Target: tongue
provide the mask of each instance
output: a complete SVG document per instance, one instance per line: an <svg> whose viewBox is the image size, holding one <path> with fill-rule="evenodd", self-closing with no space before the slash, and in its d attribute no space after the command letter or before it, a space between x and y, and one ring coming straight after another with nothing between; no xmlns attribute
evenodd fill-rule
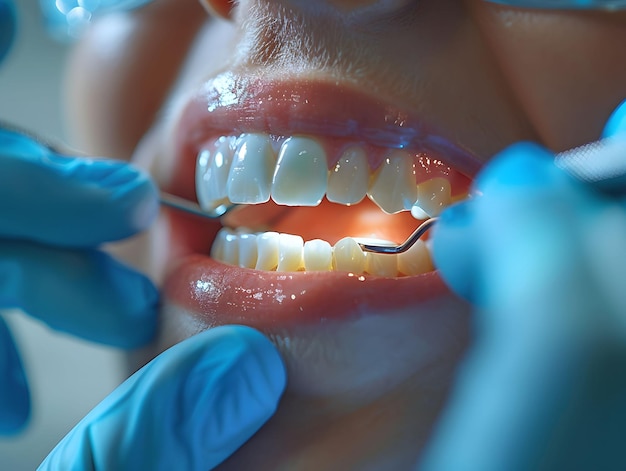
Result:
<svg viewBox="0 0 626 471"><path fill-rule="evenodd" d="M345 236L381 239L397 243L404 241L420 223L407 212L391 215L386 214L367 198L357 205L348 207L323 200L318 207L296 207L278 206L273 203L268 203L258 206L250 206L243 208L237 215L237 219L227 220L228 224L238 226L244 225L255 229L258 224L264 223L264 229L278 232L299 235L306 241L316 239L324 239L332 245Z"/></svg>

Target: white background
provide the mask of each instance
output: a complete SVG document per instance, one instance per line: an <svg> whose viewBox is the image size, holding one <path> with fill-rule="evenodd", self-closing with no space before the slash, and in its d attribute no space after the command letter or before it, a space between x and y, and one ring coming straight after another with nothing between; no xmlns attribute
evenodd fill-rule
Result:
<svg viewBox="0 0 626 471"><path fill-rule="evenodd" d="M65 335L51 332L46 326L19 313L2 313L13 330L20 349L30 382L33 405L31 422L26 431L15 437L0 437L0 470L14 471L33 470L61 438L98 402L122 380L124 370L122 353L80 341ZM0 67L0 120L11 122L53 138L65 138L62 111L62 84L63 64L69 48L46 36L37 0L15 0L18 10L18 35L11 53Z"/></svg>

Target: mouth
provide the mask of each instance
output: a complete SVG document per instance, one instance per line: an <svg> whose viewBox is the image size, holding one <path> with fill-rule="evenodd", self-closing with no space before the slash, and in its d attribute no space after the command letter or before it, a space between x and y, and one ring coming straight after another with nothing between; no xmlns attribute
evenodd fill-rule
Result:
<svg viewBox="0 0 626 471"><path fill-rule="evenodd" d="M361 316L365 313L403 309L444 295L448 292L431 264L428 241L420 240L407 252L396 255L364 253L357 243L397 244L408 236L423 220L435 216L451 203L465 197L478 164L469 152L446 140L408 112L345 86L317 81L266 81L225 73L206 83L192 98L181 115L175 139L179 163L169 191L188 199L197 199L202 207L209 210L225 204L239 204L237 209L223 217L220 225L188 220L183 224L171 224L172 230L192 231L203 225L210 235L203 245L211 247L190 254L170 272L165 284L166 295L187 309L211 318L211 324L240 323L263 329Z"/></svg>
<svg viewBox="0 0 626 471"><path fill-rule="evenodd" d="M162 213L162 223L153 234L159 247L168 246L166 275L162 285L161 327L156 349L162 350L198 332L223 324L243 324L264 332L278 348L288 370L289 384L276 417L237 456L233 469L248 468L247 459L294 463L304 458L312 448L335 450L333 443L344 443L343 427L348 427L354 443L396 436L400 444L408 437L427 437L450 386L452 373L469 340L469 307L450 293L431 264L428 243L420 240L406 255L363 254L357 240L401 242L425 219L467 194L471 179L479 166L472 155L427 128L425 124L394 106L347 87L316 81L266 81L227 75L209 81L186 105L175 127L174 170L165 191L198 202L207 209L232 202L240 206L217 222L166 209ZM414 461L417 438L401 452L389 452ZM371 427L370 420L381 421L391 420L389 427ZM307 446L280 446L287 438ZM362 447L355 447L354 461L362 460ZM272 464L258 469L276 469Z"/></svg>

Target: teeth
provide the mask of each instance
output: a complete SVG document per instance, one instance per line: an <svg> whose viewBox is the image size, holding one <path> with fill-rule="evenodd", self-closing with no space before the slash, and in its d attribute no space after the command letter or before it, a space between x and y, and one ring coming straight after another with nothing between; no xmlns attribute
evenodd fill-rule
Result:
<svg viewBox="0 0 626 471"><path fill-rule="evenodd" d="M374 182L368 192L369 197L384 211L391 214L412 208L417 198L417 188L415 182L415 165L410 155L406 151L395 150L390 153L381 166Z"/></svg>
<svg viewBox="0 0 626 471"><path fill-rule="evenodd" d="M338 271L346 271L354 273L363 273L365 268L365 255L355 240L350 237L345 237L338 242L334 247L334 268Z"/></svg>
<svg viewBox="0 0 626 471"><path fill-rule="evenodd" d="M397 261L397 255L393 254L386 254L366 253L366 271L373 275L390 277L394 277L398 274Z"/></svg>
<svg viewBox="0 0 626 471"><path fill-rule="evenodd" d="M332 249L329 243L323 240L315 239L316 240L307 241L304 245L304 250L303 254L304 260L304 266L306 271L330 271L332 268L332 257L333 259Z"/></svg>
<svg viewBox="0 0 626 471"><path fill-rule="evenodd" d="M233 265L238 265L239 259L239 243L237 234L229 229L222 229L218 234L213 244L211 252L211 257L217 260Z"/></svg>
<svg viewBox="0 0 626 471"><path fill-rule="evenodd" d="M326 194L329 201L345 205L352 205L361 201L366 193L384 212L393 213L409 210L418 220L437 215L451 202L449 181L444 178L435 178L415 185L416 164L411 154L403 150L390 150L386 157L375 175L371 176L365 149L361 146L355 145L345 149L333 169L329 173L326 153L318 140L308 137L291 137L283 141L277 161L270 136L265 134L244 134L239 137L221 137L199 153L196 168L196 190L200 205L206 209L212 209L229 202L241 204L257 204L266 202L271 198L279 205L317 206Z"/></svg>
<svg viewBox="0 0 626 471"><path fill-rule="evenodd" d="M344 149L333 169L328 171L328 159L322 144L314 138L300 136L284 139L262 134L243 134L237 138L233 136L220 137L199 152L196 164L196 191L201 208L212 209L227 203L246 204L260 204L273 199L278 205L317 206L326 195L328 201L349 206L359 203L366 195L385 212L392 213L409 210L415 218L421 220L436 216L452 202L450 182L445 178L434 178L416 185L417 165L413 155L403 150L391 150L386 153L382 164L374 175L370 170L368 156L363 146L352 145ZM327 242L319 239L305 242L299 236L269 232L254 234L240 229L237 233L224 228L218 235L211 250L212 258L229 264L269 271L345 271L357 274L365 273L389 277L419 274L433 270L428 244L420 240L408 251L399 255L364 254L354 238L346 237L332 246ZM277 159L275 150L282 141Z"/></svg>
<svg viewBox="0 0 626 471"><path fill-rule="evenodd" d="M252 268L256 267L258 253L257 242L257 234L239 234L239 267Z"/></svg>
<svg viewBox="0 0 626 471"><path fill-rule="evenodd" d="M274 155L269 137L261 134L249 134L241 136L238 140L234 157L228 178L228 197L231 202L242 204L256 204L269 201L273 170L275 166Z"/></svg>
<svg viewBox="0 0 626 471"><path fill-rule="evenodd" d="M266 232L257 236L257 244L258 256L255 268L261 270L270 271L275 270L278 265L279 253L279 234L275 232Z"/></svg>
<svg viewBox="0 0 626 471"><path fill-rule="evenodd" d="M359 203L366 195L369 178L369 168L365 152L363 148L358 146L352 146L344 152L331 172L328 179L327 199L332 202L348 205Z"/></svg>
<svg viewBox="0 0 626 471"><path fill-rule="evenodd" d="M451 189L449 181L443 178L434 178L418 185L417 188L417 199L416 203L428 216L433 217L439 215L444 208L451 204Z"/></svg>
<svg viewBox="0 0 626 471"><path fill-rule="evenodd" d="M221 137L208 148L201 151L198 156L196 168L196 189L198 201L201 207L206 210L211 210L227 202L227 190L228 176L233 156L233 150L231 146L232 139L225 137Z"/></svg>
<svg viewBox="0 0 626 471"><path fill-rule="evenodd" d="M383 244L391 242L381 240L345 238L336 243L334 247L324 240L316 239L303 243L303 239L299 236L289 234L270 232L255 234L238 231L237 233L224 227L218 234L212 248L211 257L222 262L246 268L254 268L267 271L294 272L299 271L343 271L358 274L366 273L377 276L394 277L404 275L415 275L428 272L433 270L428 244L420 240L407 252L395 255L364 253L356 241Z"/></svg>
<svg viewBox="0 0 626 471"><path fill-rule="evenodd" d="M279 254L277 271L282 272L286 272L297 271L304 266L303 261L303 247L304 243L302 237L289 234L279 234Z"/></svg>
<svg viewBox="0 0 626 471"><path fill-rule="evenodd" d="M434 270L429 250L426 245L422 240L418 240L409 250L398 255L397 267L399 272L405 275L415 275L428 272Z"/></svg>
<svg viewBox="0 0 626 471"><path fill-rule="evenodd" d="M328 175L326 153L316 140L302 137L291 137L282 144L274 174L272 188L272 198L277 204L305 206L316 206L320 203L326 192Z"/></svg>

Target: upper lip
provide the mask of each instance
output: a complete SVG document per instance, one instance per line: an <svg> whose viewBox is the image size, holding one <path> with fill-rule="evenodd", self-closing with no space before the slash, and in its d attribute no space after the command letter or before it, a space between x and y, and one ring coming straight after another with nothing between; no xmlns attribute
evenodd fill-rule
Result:
<svg viewBox="0 0 626 471"><path fill-rule="evenodd" d="M271 80L225 72L208 81L196 91L185 107L175 130L175 147L179 156L189 155L190 160L194 160L200 147L209 139L222 135L237 135L250 132L262 132L279 136L306 134L334 137L364 142L378 147L402 148L435 153L447 164L469 177L473 177L480 167L480 161L468 150L446 138L445 133L428 125L425 120L408 111L358 90L351 85L319 80Z"/></svg>

